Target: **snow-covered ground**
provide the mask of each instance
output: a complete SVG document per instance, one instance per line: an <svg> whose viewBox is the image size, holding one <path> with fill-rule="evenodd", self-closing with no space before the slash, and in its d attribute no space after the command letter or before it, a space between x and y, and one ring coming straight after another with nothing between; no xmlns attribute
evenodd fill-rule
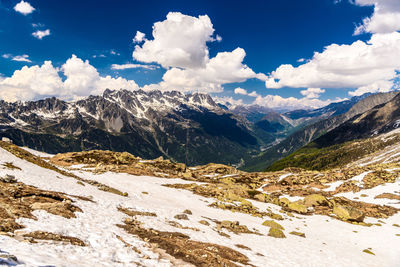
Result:
<svg viewBox="0 0 400 267"><path fill-rule="evenodd" d="M18 158L0 148L0 177L7 174L14 175L19 181L42 189L63 192L73 195L92 197L93 202L74 199L83 212L76 212L77 218L68 219L41 211L33 212L39 220L21 219L17 221L27 227L18 231L20 233L40 230L79 238L89 245L82 247L45 241L33 244L19 241L8 236L0 235L0 250L16 256L23 266L131 266L139 265L150 266L173 266L173 262L158 254L144 241L127 233L115 225L122 223L126 215L118 211L117 207L126 207L141 211L155 212L157 217L138 217L145 227L167 231L182 232L188 235L194 240L208 242L227 246L246 255L255 266L400 266L400 235L400 228L392 226L395 223L400 224L400 213L384 220L382 226L365 227L347 223L324 216L296 216L279 222L285 229L286 238L280 239L267 236L269 228L262 225L264 219L241 213L236 213L207 206L216 200L195 195L189 191L162 186L168 183L189 183L183 180L130 175L122 173L108 173L96 174L81 170L71 171L81 178L94 180L128 193L128 198L100 190L96 187L88 185L82 186L74 179L40 167ZM237 221L251 229L255 229L263 235L247 234L237 235L227 231L231 238L223 237L213 230L215 224L210 221L210 227L198 222L206 218ZM197 228L201 231L186 230L174 227L166 222L186 209L192 210L193 215L188 215L189 219L178 222L184 226ZM279 213L280 207L271 204L252 201L260 210L272 209L273 212ZM23 170L2 168L1 163L11 162ZM400 180L381 191L400 190ZM292 231L305 232L306 238L287 234ZM117 236L139 249L140 253L136 252L122 242ZM369 247L375 256L362 252ZM236 244L247 246L252 250L237 248ZM377 220L368 218L366 222L376 222ZM375 202L384 200L367 199ZM378 187L370 190L378 190L382 190ZM376 194L371 192L371 198Z"/></svg>

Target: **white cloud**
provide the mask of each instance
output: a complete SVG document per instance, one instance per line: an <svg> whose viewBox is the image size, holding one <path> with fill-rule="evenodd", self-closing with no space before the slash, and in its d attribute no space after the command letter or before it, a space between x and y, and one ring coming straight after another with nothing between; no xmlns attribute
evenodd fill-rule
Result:
<svg viewBox="0 0 400 267"><path fill-rule="evenodd" d="M160 67L156 65L134 64L129 63L127 63L129 64L113 64L111 65L111 69L117 70L132 69L137 68L141 68L150 70L154 70Z"/></svg>
<svg viewBox="0 0 400 267"><path fill-rule="evenodd" d="M260 95L255 91L253 91L249 93L244 89L239 87L235 89L234 92L236 94L245 95L253 97L259 97Z"/></svg>
<svg viewBox="0 0 400 267"><path fill-rule="evenodd" d="M3 54L2 57L6 59L8 59L12 57L12 54Z"/></svg>
<svg viewBox="0 0 400 267"><path fill-rule="evenodd" d="M297 62L302 63L306 61L304 58L301 58L297 60Z"/></svg>
<svg viewBox="0 0 400 267"><path fill-rule="evenodd" d="M12 57L12 59L10 60L21 62L27 62L31 63L32 61L30 60L28 55L24 54L25 55L19 55Z"/></svg>
<svg viewBox="0 0 400 267"><path fill-rule="evenodd" d="M153 40L146 39L142 46L136 45L133 55L135 60L147 63L154 62L159 64L167 70L163 76L163 81L158 84L146 85L144 89L153 88L151 89L190 91L219 92L223 91L223 84L239 82L243 82L251 78L256 78L265 81L268 77L262 73L257 74L243 62L246 52L241 48L237 48L230 52L219 52L214 58L209 58L208 42L220 41L223 39L218 35L214 36L214 29L210 19L207 15L196 17L189 16L176 12L169 12L165 21L157 22L153 25Z"/></svg>
<svg viewBox="0 0 400 267"><path fill-rule="evenodd" d="M86 62L72 54L72 57L65 62L60 69L53 67L52 61L45 61L42 66L35 65L30 67L25 66L20 70L16 70L12 76L4 78L0 80L0 98L7 101L26 100L30 100L50 96L56 96L65 99L72 99L93 94L100 94L106 89L122 89L135 90L139 89L138 85L132 80L127 80L121 77L113 78L110 76L100 76L98 72L86 59ZM66 78L64 82L58 72L62 72Z"/></svg>
<svg viewBox="0 0 400 267"><path fill-rule="evenodd" d="M354 34L356 35L364 33L389 33L400 30L400 1L396 0L354 0L353 3L360 6L374 6L374 11L371 17L364 18L361 24L356 27Z"/></svg>
<svg viewBox="0 0 400 267"><path fill-rule="evenodd" d="M256 78L257 74L252 71L248 66L242 63L246 54L244 50L240 48L238 48L231 52L220 52L215 57L210 59L203 68L189 68L185 69L177 68L170 68L163 76L163 80L160 84L161 89L168 90L194 91L198 90L206 92L222 92L223 90L222 84L239 82L243 82L251 78Z"/></svg>
<svg viewBox="0 0 400 267"><path fill-rule="evenodd" d="M290 97L286 98L278 95L267 95L263 97L257 97L253 103L262 106L275 109L283 109L287 110L302 109L319 108L327 105L333 102L339 102L347 99L342 99L338 98L334 100L322 100L314 98L306 98L308 97L300 98Z"/></svg>
<svg viewBox="0 0 400 267"><path fill-rule="evenodd" d="M45 25L42 23L32 23L32 27L36 28L40 27L44 27Z"/></svg>
<svg viewBox="0 0 400 267"><path fill-rule="evenodd" d="M14 6L14 10L24 15L27 15L31 13L35 10L35 8L31 6L29 2L24 2L26 1L21 0L21 2L20 2Z"/></svg>
<svg viewBox="0 0 400 267"><path fill-rule="evenodd" d="M36 38L41 40L42 39L45 37L50 35L50 31L51 30L47 29L43 31L38 30L38 31L32 33L32 35Z"/></svg>
<svg viewBox="0 0 400 267"><path fill-rule="evenodd" d="M29 67L25 66L20 70L16 70L12 76L4 79L0 82L0 98L7 101L26 100L34 99L37 96L58 95L62 88L62 81L58 74L57 69L53 67L51 61L45 61L41 67L37 65Z"/></svg>
<svg viewBox="0 0 400 267"><path fill-rule="evenodd" d="M210 19L207 15L195 17L184 15L178 12L170 12L167 16L166 20L154 23L152 32L153 40L145 40L142 46L137 45L133 53L133 58L139 61L148 63L155 62L161 65L165 68L172 67L190 68L203 67L206 63L208 59L208 49L206 42L213 41L213 36L214 30Z"/></svg>
<svg viewBox="0 0 400 267"><path fill-rule="evenodd" d="M74 55L71 56L61 68L67 78L64 82L64 88L71 94L75 96L85 96L89 94L101 94L104 90L108 88L113 89L123 89L134 90L138 89L138 85L133 81L129 81L120 77L116 79L109 76L101 77L95 68L91 65L90 65L88 60L84 61Z"/></svg>
<svg viewBox="0 0 400 267"><path fill-rule="evenodd" d="M256 91L252 91L252 92L248 94L248 96L255 97L259 97L260 96Z"/></svg>
<svg viewBox="0 0 400 267"><path fill-rule="evenodd" d="M140 43L146 40L145 35L145 34L139 31L137 31L135 37L133 39L133 43Z"/></svg>
<svg viewBox="0 0 400 267"><path fill-rule="evenodd" d="M320 88L309 88L305 90L301 90L300 93L307 98L311 99L315 98L319 98L320 95L325 92L325 90Z"/></svg>
<svg viewBox="0 0 400 267"><path fill-rule="evenodd" d="M234 92L236 94L247 95L247 90L246 90L242 88L239 87L235 89Z"/></svg>
<svg viewBox="0 0 400 267"><path fill-rule="evenodd" d="M392 80L399 76L396 72L400 70L400 33L395 32L388 34L373 34L368 42L357 41L349 45L341 45L333 44L326 47L322 53L316 52L311 60L297 67L288 64L282 65L272 72L265 84L267 88L297 87L326 88L355 88L366 87Z"/></svg>
<svg viewBox="0 0 400 267"><path fill-rule="evenodd" d="M241 106L244 105L243 100L241 99L235 99L231 97L223 96L225 97L220 97L214 96L213 98L216 103L218 103L231 107L237 106Z"/></svg>
<svg viewBox="0 0 400 267"><path fill-rule="evenodd" d="M374 83L369 85L360 87L358 89L349 92L349 95L354 96L358 96L362 95L366 93L375 93L382 92L380 93L392 91L391 90L395 87L395 85L394 81L378 81Z"/></svg>
<svg viewBox="0 0 400 267"><path fill-rule="evenodd" d="M120 53L113 49L111 49L110 52L111 55L115 55L119 56L120 54Z"/></svg>

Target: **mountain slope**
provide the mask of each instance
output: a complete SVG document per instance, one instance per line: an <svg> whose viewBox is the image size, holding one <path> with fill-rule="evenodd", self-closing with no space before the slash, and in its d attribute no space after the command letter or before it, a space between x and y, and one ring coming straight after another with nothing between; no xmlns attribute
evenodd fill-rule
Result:
<svg viewBox="0 0 400 267"><path fill-rule="evenodd" d="M399 142L400 140L397 135L393 135L392 138L382 138L381 134L394 131L400 126L400 94L398 94L388 102L377 106L359 115L357 115L346 121L334 129L314 140L313 142L271 165L267 170L279 170L288 167L300 167L308 169L318 169L316 170L341 166L349 163L363 156Z"/></svg>
<svg viewBox="0 0 400 267"><path fill-rule="evenodd" d="M390 92L388 93L382 93L371 95L362 99L351 107L346 113L323 120L317 122L311 125L309 125L297 131L278 144L268 149L256 157L248 158L243 169L250 171L255 171L264 170L274 162L292 153L303 146L311 142L320 136L334 129L341 124L359 114L361 114L378 105L380 105L389 101L399 93L397 92Z"/></svg>
<svg viewBox="0 0 400 267"><path fill-rule="evenodd" d="M311 266L316 262L324 266L396 266L400 252L398 232L399 210L398 193L400 189L399 160L384 164L360 166L316 172L293 169L268 173L246 173L224 165L210 164L193 168L163 160L144 160L125 152L95 151L67 153L54 156L22 148L0 141L0 256L0 264L8 266L219 266Z"/></svg>
<svg viewBox="0 0 400 267"><path fill-rule="evenodd" d="M67 102L52 98L37 101L9 103L0 100L0 135L11 139L17 144L31 147L37 150L54 153L95 149L105 149L117 151L128 151L144 158L153 158L161 156L192 165L211 162L230 163L235 163L250 149L257 149L258 142L251 132L248 122L219 107L209 95L199 93L188 95L177 92L167 92L153 91L149 92L120 90L116 91L106 90L102 96L91 96L75 102Z"/></svg>

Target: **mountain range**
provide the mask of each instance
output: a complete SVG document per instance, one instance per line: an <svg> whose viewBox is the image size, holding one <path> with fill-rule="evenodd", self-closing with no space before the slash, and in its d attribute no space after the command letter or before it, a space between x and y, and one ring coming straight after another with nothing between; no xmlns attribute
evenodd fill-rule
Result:
<svg viewBox="0 0 400 267"><path fill-rule="evenodd" d="M235 165L249 171L258 171L266 168L276 161L283 158L327 133L326 145L346 139L345 135L357 138L372 134L362 128L358 134L347 130L340 130L353 124L352 119L364 122L364 115L369 118L373 115L365 115L375 107L389 102L397 93L368 94L340 102L332 103L325 107L312 110L297 110L280 113L274 110L256 105L247 105L228 107L216 102L210 95L201 93L186 94L176 91L163 92L159 91L144 91L112 90L106 89L102 96L90 96L79 100L67 102L53 97L42 100L10 103L0 100L0 136L10 138L15 144L54 154L72 151L84 151L96 149L116 151L126 151L146 159L161 157L190 165L206 164L211 162ZM397 113L391 110L393 117L391 123L396 123Z"/></svg>

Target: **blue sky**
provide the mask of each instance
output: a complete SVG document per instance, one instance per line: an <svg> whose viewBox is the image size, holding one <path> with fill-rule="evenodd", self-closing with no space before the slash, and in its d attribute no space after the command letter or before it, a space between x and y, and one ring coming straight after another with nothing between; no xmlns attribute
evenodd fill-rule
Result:
<svg viewBox="0 0 400 267"><path fill-rule="evenodd" d="M75 95L80 96L97 91L73 87L74 81L71 73L69 87L60 89L49 88L45 93L33 88L22 88L27 81L5 80L23 67L41 66L49 60L64 82L68 76L62 66L75 55L74 59L70 61L70 69L76 70L78 65L91 73L91 81L110 75L113 79L121 77L128 81L134 81L138 87L153 84L155 89L170 89L175 86L177 90L187 91L193 89L174 83L179 79L170 72L170 81L163 80L163 75L172 69L184 70L178 74L186 77L184 83L202 84L195 90L208 92L227 101L243 99L243 103L251 103L258 98L257 103L265 105L292 105L294 109L303 106L317 107L339 98L346 98L365 92L393 90L400 66L394 63L389 66L376 64L377 51L380 44L389 40L389 47L397 45L398 26L395 21L390 25L382 25L378 15L387 17L400 15L400 5L394 0L373 0L337 1L331 0L229 1L81 1L27 0L19 9L15 6L22 1L1 0L0 6L0 71L4 81L0 81L0 99L17 99L19 95L25 95L24 100L41 98L50 95L67 98ZM171 59L163 65L162 55L169 56L170 40L160 39L152 50L141 51L141 55L133 59L132 54L136 46L144 47L145 42L153 40L152 29L155 22L166 22L169 11L197 22L205 14L212 24L212 33L205 42L202 34L193 37L193 46L182 48L190 54L197 55L196 49L206 45L209 55L204 57L206 64L222 52L231 52L240 46L246 57L229 71L239 71L243 73L236 75L217 77L207 69L199 69L199 65L180 65L177 60ZM351 75L361 70L346 64L366 64L369 69L364 73L375 73L378 68L387 70L367 82L358 72L351 83ZM113 64L151 65L156 69L130 68L121 70L112 69ZM136 43L132 41L138 31L144 33L146 39ZM348 57L346 53L357 54L359 50L361 54L350 62L341 62ZM256 77L250 73L243 74L245 65L255 74L265 74L264 78ZM330 74L320 80L304 76L315 71L314 76ZM336 52L333 44L351 46L351 51L342 47ZM295 70L283 70L282 64L290 64ZM324 64L332 66L339 63L338 67L325 71ZM354 42L361 42L368 45L367 49L357 46ZM314 52L322 53L321 59L313 59ZM30 74L21 73L22 79L27 75L39 75L32 69ZM52 78L50 87L62 84ZM265 84L267 79L280 80L279 84L271 82ZM390 54L398 57L398 51L394 47ZM90 67L96 69L99 77L93 78L93 71ZM169 26L160 26L160 30L170 31ZM225 70L220 66L214 66L213 71ZM120 85L112 79L108 79L109 84ZM32 35L38 31L48 36ZM305 64L305 71L295 68ZM165 52L157 49L166 44ZM381 14L376 11L377 7L386 12ZM99 82L88 86L101 87ZM324 48L328 46L332 47L324 54ZM229 54L224 60L231 62ZM198 73L203 73L201 78L195 77ZM79 86L86 86L86 82L80 82ZM180 49L182 44L172 44ZM380 40L371 43L373 37ZM237 51L236 60L242 54ZM337 70L342 64L345 70ZM173 34L179 34L179 27ZM244 95L254 92L253 96ZM314 62L319 68L313 68ZM291 97L297 100L285 100ZM216 40L219 35L223 40ZM219 61L222 65L227 63Z"/></svg>

